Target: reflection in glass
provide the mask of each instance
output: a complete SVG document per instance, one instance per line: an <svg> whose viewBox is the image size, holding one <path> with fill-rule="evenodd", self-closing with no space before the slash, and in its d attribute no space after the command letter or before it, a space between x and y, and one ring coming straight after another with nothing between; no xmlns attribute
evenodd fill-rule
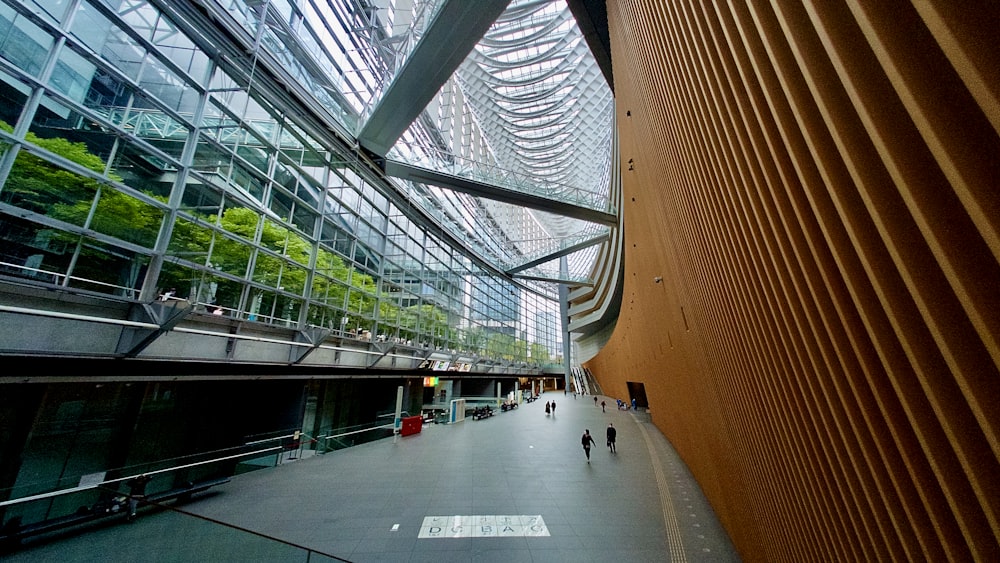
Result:
<svg viewBox="0 0 1000 563"><path fill-rule="evenodd" d="M125 297L137 300L144 270L148 263L148 257L84 236L79 245L79 256L69 278L69 286Z"/></svg>

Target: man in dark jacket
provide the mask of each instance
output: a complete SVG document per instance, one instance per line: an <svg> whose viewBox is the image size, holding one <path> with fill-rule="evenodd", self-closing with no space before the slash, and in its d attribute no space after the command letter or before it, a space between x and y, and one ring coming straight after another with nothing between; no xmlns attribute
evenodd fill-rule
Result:
<svg viewBox="0 0 1000 563"><path fill-rule="evenodd" d="M586 429L582 437L582 445L586 455L588 464L590 461L590 454L591 444L595 443L595 442L589 432L589 429Z"/></svg>
<svg viewBox="0 0 1000 563"><path fill-rule="evenodd" d="M615 445L616 437L616 430L610 422L607 429L607 445L610 449L612 453L616 453L616 443Z"/></svg>

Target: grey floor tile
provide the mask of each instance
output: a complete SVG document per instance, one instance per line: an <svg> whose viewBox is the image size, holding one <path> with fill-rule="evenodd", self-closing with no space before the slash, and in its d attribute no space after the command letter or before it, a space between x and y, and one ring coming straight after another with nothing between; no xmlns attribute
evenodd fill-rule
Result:
<svg viewBox="0 0 1000 563"><path fill-rule="evenodd" d="M544 417L544 399L486 420L449 425L428 425L415 436L392 438L241 475L185 507L192 512L356 562L454 561L575 563L583 561L668 561L671 542L682 543L688 562L740 561L696 484L661 434L643 418L619 411L603 413L584 397L577 400L553 394L560 407L557 417ZM169 513L143 514L134 524L105 527L13 553L4 560L12 563L46 561L131 561L124 550L138 545L155 552L142 561L189 561L186 549L201 546L214 563L230 560L304 560L267 552L278 545L258 544L232 529L215 530L190 517ZM550 535L540 537L418 538L425 516L540 515ZM680 537L668 537L654 463L668 476L670 509L674 510L681 530ZM610 454L599 441L609 420L619 429L618 454ZM585 427L599 440L588 465L578 441ZM655 444L651 453L639 425Z"/></svg>

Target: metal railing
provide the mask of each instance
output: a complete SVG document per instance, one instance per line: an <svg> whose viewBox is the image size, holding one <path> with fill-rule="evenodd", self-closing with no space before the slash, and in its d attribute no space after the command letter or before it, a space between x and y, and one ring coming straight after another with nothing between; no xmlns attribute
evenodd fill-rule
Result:
<svg viewBox="0 0 1000 563"><path fill-rule="evenodd" d="M394 424L378 422L328 429L314 437L292 429L248 437L241 446L71 477L78 485L65 487L66 476L51 484L29 483L3 491L9 500L0 501L0 552L14 550L41 537L57 539L59 533L83 529L101 522L127 521L142 513L158 509L169 511L172 517L190 519L184 527L212 528L197 533L217 550L221 541L237 550L246 550L250 544L256 545L250 553L282 553L273 560L346 561L333 555L186 511L175 506L197 494L230 481L233 475L275 466L312 455L325 453L394 435ZM197 545L193 546L179 535L175 544L169 547L172 560L197 560L200 556ZM95 553L103 553L100 538L91 544ZM139 478L144 482L140 490L134 485Z"/></svg>

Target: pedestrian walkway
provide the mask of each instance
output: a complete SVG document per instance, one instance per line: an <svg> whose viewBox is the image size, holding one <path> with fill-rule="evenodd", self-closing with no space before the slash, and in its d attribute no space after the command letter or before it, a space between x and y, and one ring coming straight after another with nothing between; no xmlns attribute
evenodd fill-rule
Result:
<svg viewBox="0 0 1000 563"><path fill-rule="evenodd" d="M604 413L588 395L577 398L559 392L486 419L447 425L426 424L417 435L392 438L241 475L200 499L183 506L184 510L353 562L610 562L719 562L740 561L732 545L688 471L647 414L609 408ZM157 561L307 561L305 552L168 511L143 512L133 524L117 524L16 552L5 559L10 562ZM587 428L597 441L588 464L579 438ZM605 448L605 430L610 421L617 429L617 454ZM556 415L545 415L545 402L557 401ZM308 562L328 560L313 552Z"/></svg>

